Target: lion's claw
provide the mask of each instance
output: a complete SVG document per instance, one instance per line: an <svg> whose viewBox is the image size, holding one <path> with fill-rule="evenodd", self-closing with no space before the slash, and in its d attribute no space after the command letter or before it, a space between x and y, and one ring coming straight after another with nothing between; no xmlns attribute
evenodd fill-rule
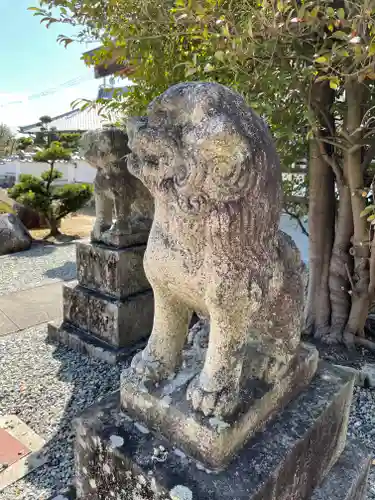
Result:
<svg viewBox="0 0 375 500"><path fill-rule="evenodd" d="M206 391L202 386L200 382L199 375L190 384L187 393L187 398L191 403L194 410L202 412L206 416L225 417L232 414L237 406L239 401L239 393L232 387L225 387L221 390L210 392Z"/></svg>
<svg viewBox="0 0 375 500"><path fill-rule="evenodd" d="M139 376L146 380L149 380L155 383L166 379L171 376L172 372L159 361L157 360L149 354L147 348L142 351L136 354L133 358L131 363L131 367L135 372Z"/></svg>

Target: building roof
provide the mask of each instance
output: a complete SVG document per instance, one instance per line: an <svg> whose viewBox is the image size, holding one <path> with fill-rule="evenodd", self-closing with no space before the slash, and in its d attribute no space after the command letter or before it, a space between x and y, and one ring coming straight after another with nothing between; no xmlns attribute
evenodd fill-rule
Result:
<svg viewBox="0 0 375 500"><path fill-rule="evenodd" d="M52 120L48 125L49 128L53 128L58 132L83 132L103 127L106 122L106 118L100 117L96 109L87 109L83 110L73 110L52 118ZM41 122L38 122L33 124L21 127L20 128L20 133L35 133L40 132L40 128L43 126Z"/></svg>

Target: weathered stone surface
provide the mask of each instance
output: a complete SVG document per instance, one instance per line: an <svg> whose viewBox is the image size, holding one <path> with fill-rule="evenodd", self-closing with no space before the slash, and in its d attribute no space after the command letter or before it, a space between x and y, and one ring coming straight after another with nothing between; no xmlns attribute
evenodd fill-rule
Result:
<svg viewBox="0 0 375 500"><path fill-rule="evenodd" d="M367 496L367 478L371 460L369 452L357 441L348 440L344 451L337 462L327 475L322 485L317 487L312 494L311 500L366 500ZM77 498L75 487L70 487L60 492L61 498L55 495L48 500L76 500ZM136 433L136 438L137 442L141 435L140 433ZM109 484L107 490L112 490L112 484ZM126 499L129 497L123 496L119 500ZM106 466L102 471L108 470ZM156 442L155 446L156 450L158 445ZM151 496L145 498L149 500ZM137 499L142 500L142 497Z"/></svg>
<svg viewBox="0 0 375 500"><path fill-rule="evenodd" d="M81 241L76 243L77 269L77 277L79 284L91 290L109 295L119 299L122 299L130 295L148 290L151 288L144 271L143 264L143 258L146 246L137 246L124 249L117 249L102 245L94 244L87 241Z"/></svg>
<svg viewBox="0 0 375 500"><path fill-rule="evenodd" d="M358 440L348 440L346 447L340 458L324 481L322 485L315 490L311 500L365 500L367 491L367 481L371 460L371 454Z"/></svg>
<svg viewBox="0 0 375 500"><path fill-rule="evenodd" d="M152 334L144 352L133 361L133 368L145 378L158 382L167 379L178 367L191 315L195 311L210 319L210 334L207 355L201 372L192 381L187 393L193 407L207 416L228 416L241 404L240 389L243 362L250 365L251 377L271 383L282 378L289 369L300 342L304 290L300 255L293 241L278 229L282 203L281 169L273 140L263 120L250 109L240 95L216 83L186 83L173 86L150 104L147 117L131 119L128 124L129 146L132 152L128 160L129 170L145 184L155 199L155 215L145 255L144 266L155 295L155 316ZM248 345L252 346L251 356L245 361Z"/></svg>
<svg viewBox="0 0 375 500"><path fill-rule="evenodd" d="M264 426L266 422L284 407L308 385L315 374L318 363L318 353L314 346L302 346L289 371L276 383L269 385L249 378L244 384L240 393L242 404L238 411L229 419L223 420L216 418L202 417L192 410L185 397L185 391L188 384L202 368L202 357L198 359L200 352L194 345L183 350L183 366L174 379L161 383L157 388L143 381L131 368L123 372L121 378L121 405L125 411L148 427L156 429L175 445L182 448L192 456L210 467L218 468L226 464L241 447L258 431Z"/></svg>
<svg viewBox="0 0 375 500"><path fill-rule="evenodd" d="M328 473L345 447L347 420L350 406L353 382L351 376L322 365L310 386L301 394L236 455L225 470L214 472L189 457L180 449L174 447L157 433L155 434L120 408L118 391L85 412L76 424L77 435L75 452L77 477L77 496L86 500L102 500L113 497L122 500L138 499L143 500L176 498L176 492L185 493L187 498L201 500L309 500L314 489ZM355 496L349 500L359 500Z"/></svg>
<svg viewBox="0 0 375 500"><path fill-rule="evenodd" d="M153 203L152 198L141 182L130 174L127 167L128 142L127 135L118 128L109 128L86 132L82 138L81 145L82 152L89 163L98 170L95 181L95 193L96 219L91 237L93 242L102 242L108 245L121 248L138 244L146 243L151 225L153 214ZM113 222L113 210L115 215L115 219Z"/></svg>
<svg viewBox="0 0 375 500"><path fill-rule="evenodd" d="M375 387L375 364L373 363L366 363L362 368L361 372L362 376L365 380L369 387Z"/></svg>
<svg viewBox="0 0 375 500"><path fill-rule="evenodd" d="M53 321L48 324L48 340L54 343L59 343L67 346L76 351L89 356L89 357L102 360L110 364L114 364L127 358L144 347L146 340L142 340L130 346L121 348L113 346L102 340L69 324Z"/></svg>
<svg viewBox="0 0 375 500"><path fill-rule="evenodd" d="M2 255L27 250L31 247L32 239L30 235L19 219L13 214L0 214L0 255Z"/></svg>
<svg viewBox="0 0 375 500"><path fill-rule="evenodd" d="M72 282L63 286L63 317L65 322L93 335L115 347L124 347L129 346L149 336L152 327L154 305L152 290L128 296L125 300L114 299L108 296L96 293Z"/></svg>

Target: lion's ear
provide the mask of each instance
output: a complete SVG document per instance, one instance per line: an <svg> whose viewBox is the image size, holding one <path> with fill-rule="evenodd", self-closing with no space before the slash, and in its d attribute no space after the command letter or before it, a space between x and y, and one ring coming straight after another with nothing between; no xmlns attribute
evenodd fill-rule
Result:
<svg viewBox="0 0 375 500"><path fill-rule="evenodd" d="M248 148L243 139L236 134L221 133L210 137L201 142L199 146L199 149L202 156L207 163L212 165L212 173L216 176L223 178L228 179L237 174L239 166L242 165L247 155Z"/></svg>

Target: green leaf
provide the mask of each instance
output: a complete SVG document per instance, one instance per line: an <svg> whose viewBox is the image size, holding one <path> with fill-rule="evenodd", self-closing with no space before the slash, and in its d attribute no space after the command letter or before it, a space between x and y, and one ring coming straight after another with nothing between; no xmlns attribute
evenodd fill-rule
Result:
<svg viewBox="0 0 375 500"><path fill-rule="evenodd" d="M340 79L337 77L330 77L329 80L330 80L329 84L331 89L337 89L339 87L340 83Z"/></svg>
<svg viewBox="0 0 375 500"><path fill-rule="evenodd" d="M218 51L216 51L214 55L215 58L222 62L224 61L224 52L220 50Z"/></svg>
<svg viewBox="0 0 375 500"><path fill-rule="evenodd" d="M338 14L339 19L344 20L345 18L345 9L343 8L339 8L337 11L337 16Z"/></svg>
<svg viewBox="0 0 375 500"><path fill-rule="evenodd" d="M194 75L197 71L197 68L192 66L186 69L185 74L186 76L190 76Z"/></svg>
<svg viewBox="0 0 375 500"><path fill-rule="evenodd" d="M342 40L347 40L348 38L348 34L342 31L339 30L332 33L331 38Z"/></svg>
<svg viewBox="0 0 375 500"><path fill-rule="evenodd" d="M319 56L315 61L316 63L321 64L327 63L329 59L325 56Z"/></svg>
<svg viewBox="0 0 375 500"><path fill-rule="evenodd" d="M375 205L371 204L372 205L368 205L360 214L360 217L364 217L371 213L375 211Z"/></svg>
<svg viewBox="0 0 375 500"><path fill-rule="evenodd" d="M374 55L375 55L375 42L373 41L372 41L369 47L368 56L370 57Z"/></svg>
<svg viewBox="0 0 375 500"><path fill-rule="evenodd" d="M350 54L349 53L347 50L343 49L344 50L338 50L337 53L339 56L344 57L349 57Z"/></svg>
<svg viewBox="0 0 375 500"><path fill-rule="evenodd" d="M334 17L335 13L334 9L332 7L328 7L326 12L329 17Z"/></svg>
<svg viewBox="0 0 375 500"><path fill-rule="evenodd" d="M369 222L371 222L375 220L375 214L372 215L367 218L368 223Z"/></svg>

